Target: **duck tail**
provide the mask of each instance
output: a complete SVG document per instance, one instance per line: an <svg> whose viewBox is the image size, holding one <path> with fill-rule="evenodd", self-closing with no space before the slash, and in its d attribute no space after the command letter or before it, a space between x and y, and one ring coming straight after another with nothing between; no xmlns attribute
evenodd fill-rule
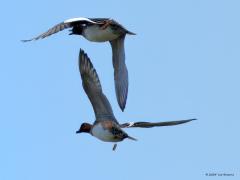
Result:
<svg viewBox="0 0 240 180"><path fill-rule="evenodd" d="M137 139L130 136L127 136L127 138L132 140L137 141Z"/></svg>
<svg viewBox="0 0 240 180"><path fill-rule="evenodd" d="M129 31L127 31L127 34L132 35L136 35L136 33Z"/></svg>

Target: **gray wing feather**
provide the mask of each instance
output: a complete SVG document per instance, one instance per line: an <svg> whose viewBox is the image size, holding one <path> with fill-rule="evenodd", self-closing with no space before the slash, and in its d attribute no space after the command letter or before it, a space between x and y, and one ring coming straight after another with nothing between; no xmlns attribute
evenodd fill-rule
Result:
<svg viewBox="0 0 240 180"><path fill-rule="evenodd" d="M68 28L72 27L73 23L69 22L70 23L66 23L62 22L58 24L51 28L47 31L33 38L26 40L21 40L24 42L28 42L30 41L42 39L47 37L53 34L58 33L58 32Z"/></svg>
<svg viewBox="0 0 240 180"><path fill-rule="evenodd" d="M150 128L160 126L170 126L177 125L189 122L197 119L189 119L187 120L172 121L162 122L158 122L154 123L148 122L139 122L125 123L120 125L122 129L123 128L129 128L133 127L146 128Z"/></svg>
<svg viewBox="0 0 240 180"><path fill-rule="evenodd" d="M69 19L54 26L47 31L33 38L26 40L22 40L23 42L27 42L31 41L45 38L49 36L65 29L73 27L74 25L78 25L89 24L98 23L96 22L95 22L87 18L72 18L74 19Z"/></svg>
<svg viewBox="0 0 240 180"><path fill-rule="evenodd" d="M80 50L79 59L79 68L82 80L82 84L85 91L93 107L95 114L97 120L108 118L110 120L114 120L116 121L110 104L108 100L104 94L103 95L101 84L96 71L86 53L85 54L83 50Z"/></svg>
<svg viewBox="0 0 240 180"><path fill-rule="evenodd" d="M128 71L125 62L125 57L124 44L125 34L117 39L112 41L110 41L110 43L112 47L112 55L114 71L115 89L118 103L122 111L124 111L124 110L126 103L128 92Z"/></svg>

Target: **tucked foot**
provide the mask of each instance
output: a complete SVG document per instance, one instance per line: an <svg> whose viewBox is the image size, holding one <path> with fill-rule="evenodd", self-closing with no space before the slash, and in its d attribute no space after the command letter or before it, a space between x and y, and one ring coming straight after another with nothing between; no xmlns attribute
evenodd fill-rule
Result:
<svg viewBox="0 0 240 180"><path fill-rule="evenodd" d="M114 144L113 149L111 150L115 151L117 146L117 144Z"/></svg>

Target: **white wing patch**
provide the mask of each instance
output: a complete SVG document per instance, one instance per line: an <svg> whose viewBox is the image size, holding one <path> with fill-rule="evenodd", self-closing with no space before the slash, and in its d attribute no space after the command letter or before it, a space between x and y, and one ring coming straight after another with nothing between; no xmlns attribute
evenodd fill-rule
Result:
<svg viewBox="0 0 240 180"><path fill-rule="evenodd" d="M136 123L132 122L129 122L129 125L126 127L130 127L134 125Z"/></svg>
<svg viewBox="0 0 240 180"><path fill-rule="evenodd" d="M95 22L87 18L81 17L77 17L79 18L72 18L64 21L64 23L68 23L80 21L85 21L95 24L97 24L97 22Z"/></svg>

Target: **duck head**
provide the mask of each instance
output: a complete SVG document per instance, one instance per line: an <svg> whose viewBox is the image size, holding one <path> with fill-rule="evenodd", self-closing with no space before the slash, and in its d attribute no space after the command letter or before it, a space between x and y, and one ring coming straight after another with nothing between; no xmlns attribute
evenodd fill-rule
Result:
<svg viewBox="0 0 240 180"><path fill-rule="evenodd" d="M76 133L80 133L85 132L86 133L90 133L92 126L91 124L87 123L82 123L78 131L76 131Z"/></svg>

